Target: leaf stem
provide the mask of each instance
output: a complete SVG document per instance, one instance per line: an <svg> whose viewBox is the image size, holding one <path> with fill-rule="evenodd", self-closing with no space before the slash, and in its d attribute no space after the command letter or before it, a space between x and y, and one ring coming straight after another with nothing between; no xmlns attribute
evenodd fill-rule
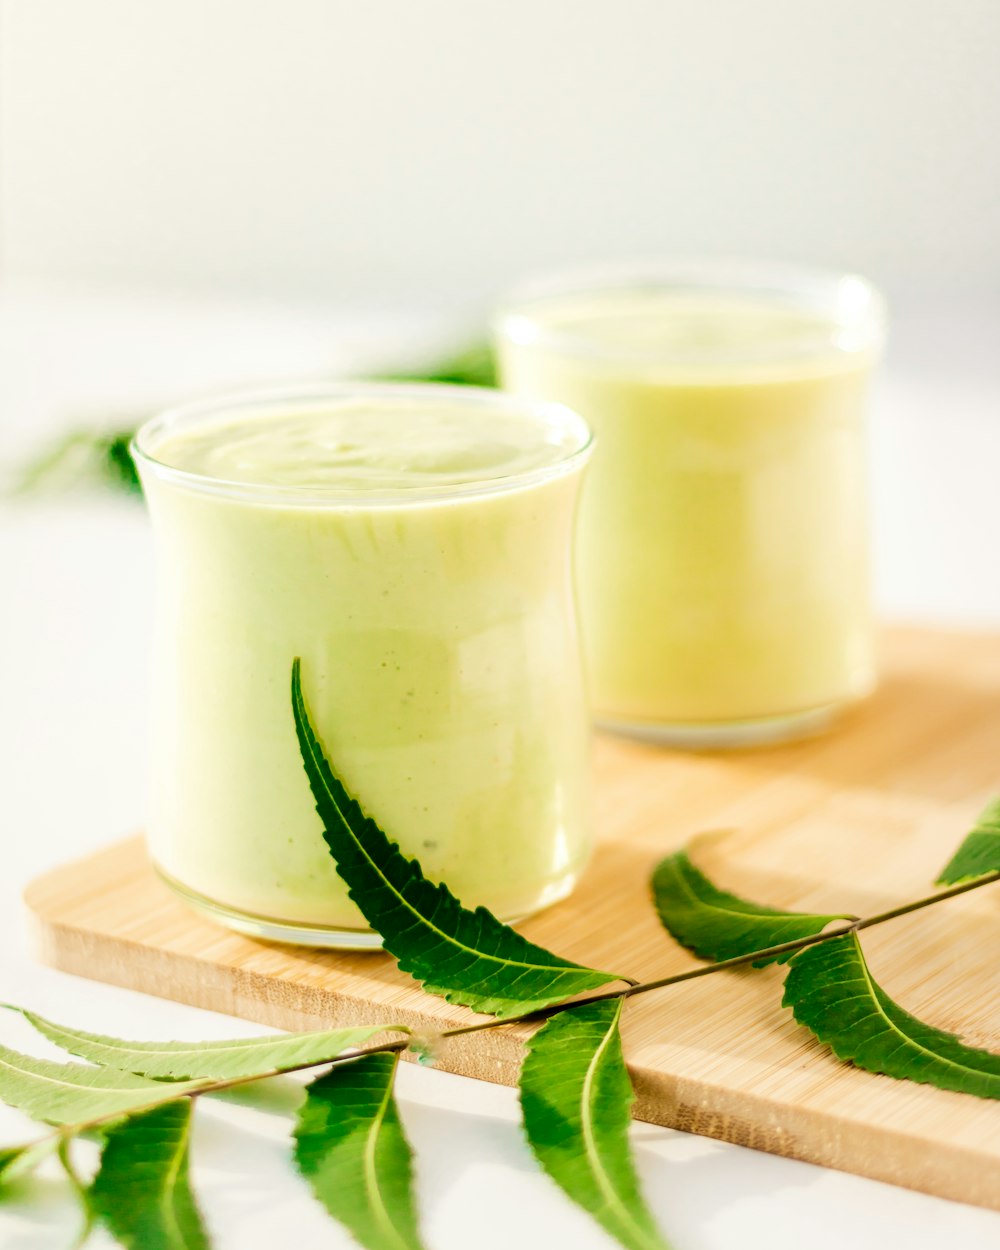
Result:
<svg viewBox="0 0 1000 1250"><path fill-rule="evenodd" d="M151 1110L171 1101L217 1093L261 1080L353 1060L372 1053L401 1052L408 1048L409 1037L368 1047L349 1050L331 1059L314 1060L276 1068L267 1071L214 1081L207 1080L196 1088L187 1090L172 1097L168 1095L137 1106L131 1106L75 1123L57 1126L51 1136L62 1142L109 1123ZM164 1082L165 1094L170 1088L170 1082ZM386 1026L386 1032L393 1031L392 1026Z"/></svg>
<svg viewBox="0 0 1000 1250"><path fill-rule="evenodd" d="M803 949L847 934L876 926L945 901L962 894L1000 881L1000 870L869 917L855 919L825 931L702 966L652 981L638 982L624 978L625 988L604 991L560 1002L516 1016L459 1026L423 1037L430 1042L518 1024L539 1023L564 1011L589 1003L628 998ZM267 1072L211 1081L176 1096L196 1098L274 1077L353 1060L371 1054L405 1052L414 1038L409 1036L349 1051L332 1059L306 1062L273 1069ZM161 1098L144 1105L117 1111L74 1124L58 1126L53 1135L60 1140L60 1155L65 1167L68 1158L62 1144L74 1137L109 1122L159 1106L171 1099Z"/></svg>
<svg viewBox="0 0 1000 1250"><path fill-rule="evenodd" d="M876 926L1000 880L1000 870L889 910L864 918L858 918L825 931L702 966L652 981L629 984L626 988L603 991L513 1017L465 1026L443 1032L440 1037L450 1037L518 1023L539 1022L564 1010L586 1003L629 997L674 985L792 952L864 929Z"/></svg>
<svg viewBox="0 0 1000 1250"><path fill-rule="evenodd" d="M58 1159L80 1205L82 1218L81 1226L72 1244L71 1250L77 1250L85 1244L92 1230L94 1222L94 1213L88 1198L88 1186L78 1173L72 1160L70 1149L71 1137L60 1132L57 1150Z"/></svg>
<svg viewBox="0 0 1000 1250"><path fill-rule="evenodd" d="M874 926L981 887L985 885L1000 881L1000 870L998 870L954 886L940 892L876 915L857 921L854 928L859 930Z"/></svg>

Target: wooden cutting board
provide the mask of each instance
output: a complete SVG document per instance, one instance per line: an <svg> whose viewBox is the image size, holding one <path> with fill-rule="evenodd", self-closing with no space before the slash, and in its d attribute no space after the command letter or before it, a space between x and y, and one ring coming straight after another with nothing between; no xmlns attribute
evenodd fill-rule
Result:
<svg viewBox="0 0 1000 1250"><path fill-rule="evenodd" d="M885 636L882 691L829 736L809 742L739 753L680 754L602 735L595 744L597 854L574 897L521 926L529 937L571 958L652 980L697 964L663 932L647 899L649 874L661 855L703 830L733 830L726 839L710 840L698 862L723 885L775 906L868 914L925 893L985 801L1000 789L1000 636L897 630ZM866 1073L837 1062L780 1006L782 972L769 968L710 977L634 999L625 1015L625 1047L638 1095L639 1118L1000 1210L1000 1105ZM64 970L287 1029L306 1029L367 1021L402 1021L419 1029L436 1029L472 1016L424 994L382 954L346 954L265 944L228 932L191 913L153 876L138 837L45 875L26 892L42 959ZM993 886L864 933L873 973L907 1010L975 1045L1000 1050L1000 886ZM525 1032L509 1027L448 1042L439 1065L448 1070L506 1084L516 1081Z"/></svg>

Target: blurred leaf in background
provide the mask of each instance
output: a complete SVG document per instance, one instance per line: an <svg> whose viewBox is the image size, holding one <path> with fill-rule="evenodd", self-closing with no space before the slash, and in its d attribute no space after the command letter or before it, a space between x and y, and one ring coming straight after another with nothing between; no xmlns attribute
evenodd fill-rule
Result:
<svg viewBox="0 0 1000 1250"><path fill-rule="evenodd" d="M138 424L138 419L133 427L114 430L82 429L73 431L47 447L17 473L9 494L21 496L45 492L60 493L83 486L100 486L140 496L141 488L137 471L129 450L130 441Z"/></svg>
<svg viewBox="0 0 1000 1250"><path fill-rule="evenodd" d="M384 380L407 381L487 387L497 387L497 377L495 360L490 346L484 341L474 343L452 356L442 360L432 367L423 371L391 373L384 374Z"/></svg>
<svg viewBox="0 0 1000 1250"><path fill-rule="evenodd" d="M145 417L137 416L131 425L114 428L83 428L73 431L45 449L17 473L9 493L20 496L42 493L62 493L75 489L96 487L141 496L141 485L129 448L134 433ZM477 341L453 355L434 362L424 369L377 374L379 380L405 381L490 387L496 386L496 371L492 352L486 341Z"/></svg>

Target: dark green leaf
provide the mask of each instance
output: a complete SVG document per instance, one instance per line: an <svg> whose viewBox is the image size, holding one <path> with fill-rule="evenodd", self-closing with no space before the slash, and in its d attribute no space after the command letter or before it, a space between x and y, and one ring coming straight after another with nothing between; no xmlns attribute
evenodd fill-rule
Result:
<svg viewBox="0 0 1000 1250"><path fill-rule="evenodd" d="M548 1021L531 1040L521 1074L520 1095L525 1132L534 1155L551 1178L628 1250L662 1250L666 1245L642 1199L628 1141L630 1110L634 1097L623 1058L619 1028L622 1000L589 1003L562 1012Z"/></svg>
<svg viewBox="0 0 1000 1250"><path fill-rule="evenodd" d="M107 1131L98 1172L87 1194L94 1217L128 1250L208 1250L209 1242L189 1182L189 1140L193 1110L190 1100L184 1099L132 1116Z"/></svg>
<svg viewBox="0 0 1000 1250"><path fill-rule="evenodd" d="M840 1058L866 1070L987 1098L1000 1098L1000 1054L964 1045L956 1036L929 1026L903 1010L875 983L866 964L857 934L851 933L799 951L790 962L782 1004L792 1009L794 1017Z"/></svg>
<svg viewBox="0 0 1000 1250"><path fill-rule="evenodd" d="M412 1192L412 1155L391 1094L398 1056L382 1053L338 1065L310 1084L294 1132L296 1165L328 1212L346 1227L367 1250L421 1250Z"/></svg>
<svg viewBox="0 0 1000 1250"><path fill-rule="evenodd" d="M783 911L756 904L719 889L692 863L686 851L682 850L662 860L656 869L652 881L654 902L661 921L674 938L702 958L717 961L733 958L821 932L832 920L852 918L847 916ZM773 962L786 962L790 953L754 961L757 967Z"/></svg>
<svg viewBox="0 0 1000 1250"><path fill-rule="evenodd" d="M0 1099L35 1119L55 1124L71 1124L130 1110L177 1097L179 1091L198 1088L203 1082L168 1085L129 1073L78 1064L62 1064L40 1059L0 1046Z"/></svg>
<svg viewBox="0 0 1000 1250"><path fill-rule="evenodd" d="M41 1033L58 1046L93 1063L158 1079L208 1078L222 1080L258 1075L334 1059L345 1051L362 1046L378 1033L395 1030L381 1024L333 1030L203 1042L134 1042L90 1033L56 1024L23 1008L13 1007Z"/></svg>
<svg viewBox="0 0 1000 1250"><path fill-rule="evenodd" d="M430 883L415 860L407 858L350 796L328 762L311 723L302 693L298 659L292 669L292 705L301 753L330 851L355 903L402 968L424 984L428 991L483 1012L503 1016L531 1011L616 980L616 975L579 966L531 943L480 906L475 911L465 910L444 884Z"/></svg>
<svg viewBox="0 0 1000 1250"><path fill-rule="evenodd" d="M991 801L980 814L974 826L938 878L938 883L950 885L995 872L1000 871L1000 796Z"/></svg>

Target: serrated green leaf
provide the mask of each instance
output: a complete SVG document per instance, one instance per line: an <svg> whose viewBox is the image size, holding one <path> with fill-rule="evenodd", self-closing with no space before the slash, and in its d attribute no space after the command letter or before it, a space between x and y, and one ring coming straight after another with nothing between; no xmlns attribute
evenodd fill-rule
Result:
<svg viewBox="0 0 1000 1250"><path fill-rule="evenodd" d="M232 1079L333 1060L347 1050L362 1046L374 1036L387 1031L407 1032L400 1026L395 1029L381 1024L333 1030L199 1042L137 1042L81 1031L54 1023L24 1008L11 1006L43 1035L64 1050L99 1065L158 1079L185 1080L193 1078Z"/></svg>
<svg viewBox="0 0 1000 1250"><path fill-rule="evenodd" d="M630 1109L634 1096L623 1058L619 1027L622 1004L620 999L580 1005L555 1015L531 1038L520 1079L520 1098L527 1141L540 1165L571 1199L589 1213L628 1250L663 1250L667 1246L642 1198L628 1140Z"/></svg>
<svg viewBox="0 0 1000 1250"><path fill-rule="evenodd" d="M309 717L301 689L300 664L296 658L292 670L292 704L300 750L330 851L355 903L402 969L424 984L424 988L453 1002L501 1017L532 1011L620 979L615 975L574 964L526 940L484 908L465 910L444 884L434 884L425 877L417 861L404 856L347 791L327 759Z"/></svg>
<svg viewBox="0 0 1000 1250"><path fill-rule="evenodd" d="M373 1054L335 1067L309 1085L294 1131L296 1165L328 1212L346 1227L366 1250L422 1250L412 1194L412 1154L401 1125L392 1092L398 1056L391 1054Z"/></svg>
<svg viewBox="0 0 1000 1250"><path fill-rule="evenodd" d="M169 1085L129 1073L78 1064L62 1064L34 1057L0 1046L0 1099L35 1119L55 1124L72 1124L149 1105L156 1102L178 1097L177 1093L201 1087L204 1081Z"/></svg>
<svg viewBox="0 0 1000 1250"><path fill-rule="evenodd" d="M209 1242L189 1181L189 1141L193 1109L190 1101L184 1098L128 1118L106 1132L99 1170L86 1195L94 1215L127 1250L208 1250Z"/></svg>
<svg viewBox="0 0 1000 1250"><path fill-rule="evenodd" d="M682 850L663 859L655 870L652 881L654 903L662 923L676 940L704 959L719 961L737 957L821 932L831 921L852 918L845 915L831 915L783 911L760 905L719 889L692 863L686 851ZM754 961L754 967L786 962L793 952Z"/></svg>
<svg viewBox="0 0 1000 1250"><path fill-rule="evenodd" d="M871 977L856 933L851 933L799 951L790 962L782 1005L792 1008L794 1016L839 1058L866 1070L987 1098L1000 1098L1000 1054L964 1045L956 1036L923 1023L899 1007Z"/></svg>
<svg viewBox="0 0 1000 1250"><path fill-rule="evenodd" d="M0 1148L0 1189L9 1182L27 1174L44 1159L55 1151L59 1143L58 1137L54 1135L36 1141L14 1146Z"/></svg>
<svg viewBox="0 0 1000 1250"><path fill-rule="evenodd" d="M992 800L980 814L974 827L968 834L938 878L938 884L951 885L995 872L1000 871L1000 797Z"/></svg>

